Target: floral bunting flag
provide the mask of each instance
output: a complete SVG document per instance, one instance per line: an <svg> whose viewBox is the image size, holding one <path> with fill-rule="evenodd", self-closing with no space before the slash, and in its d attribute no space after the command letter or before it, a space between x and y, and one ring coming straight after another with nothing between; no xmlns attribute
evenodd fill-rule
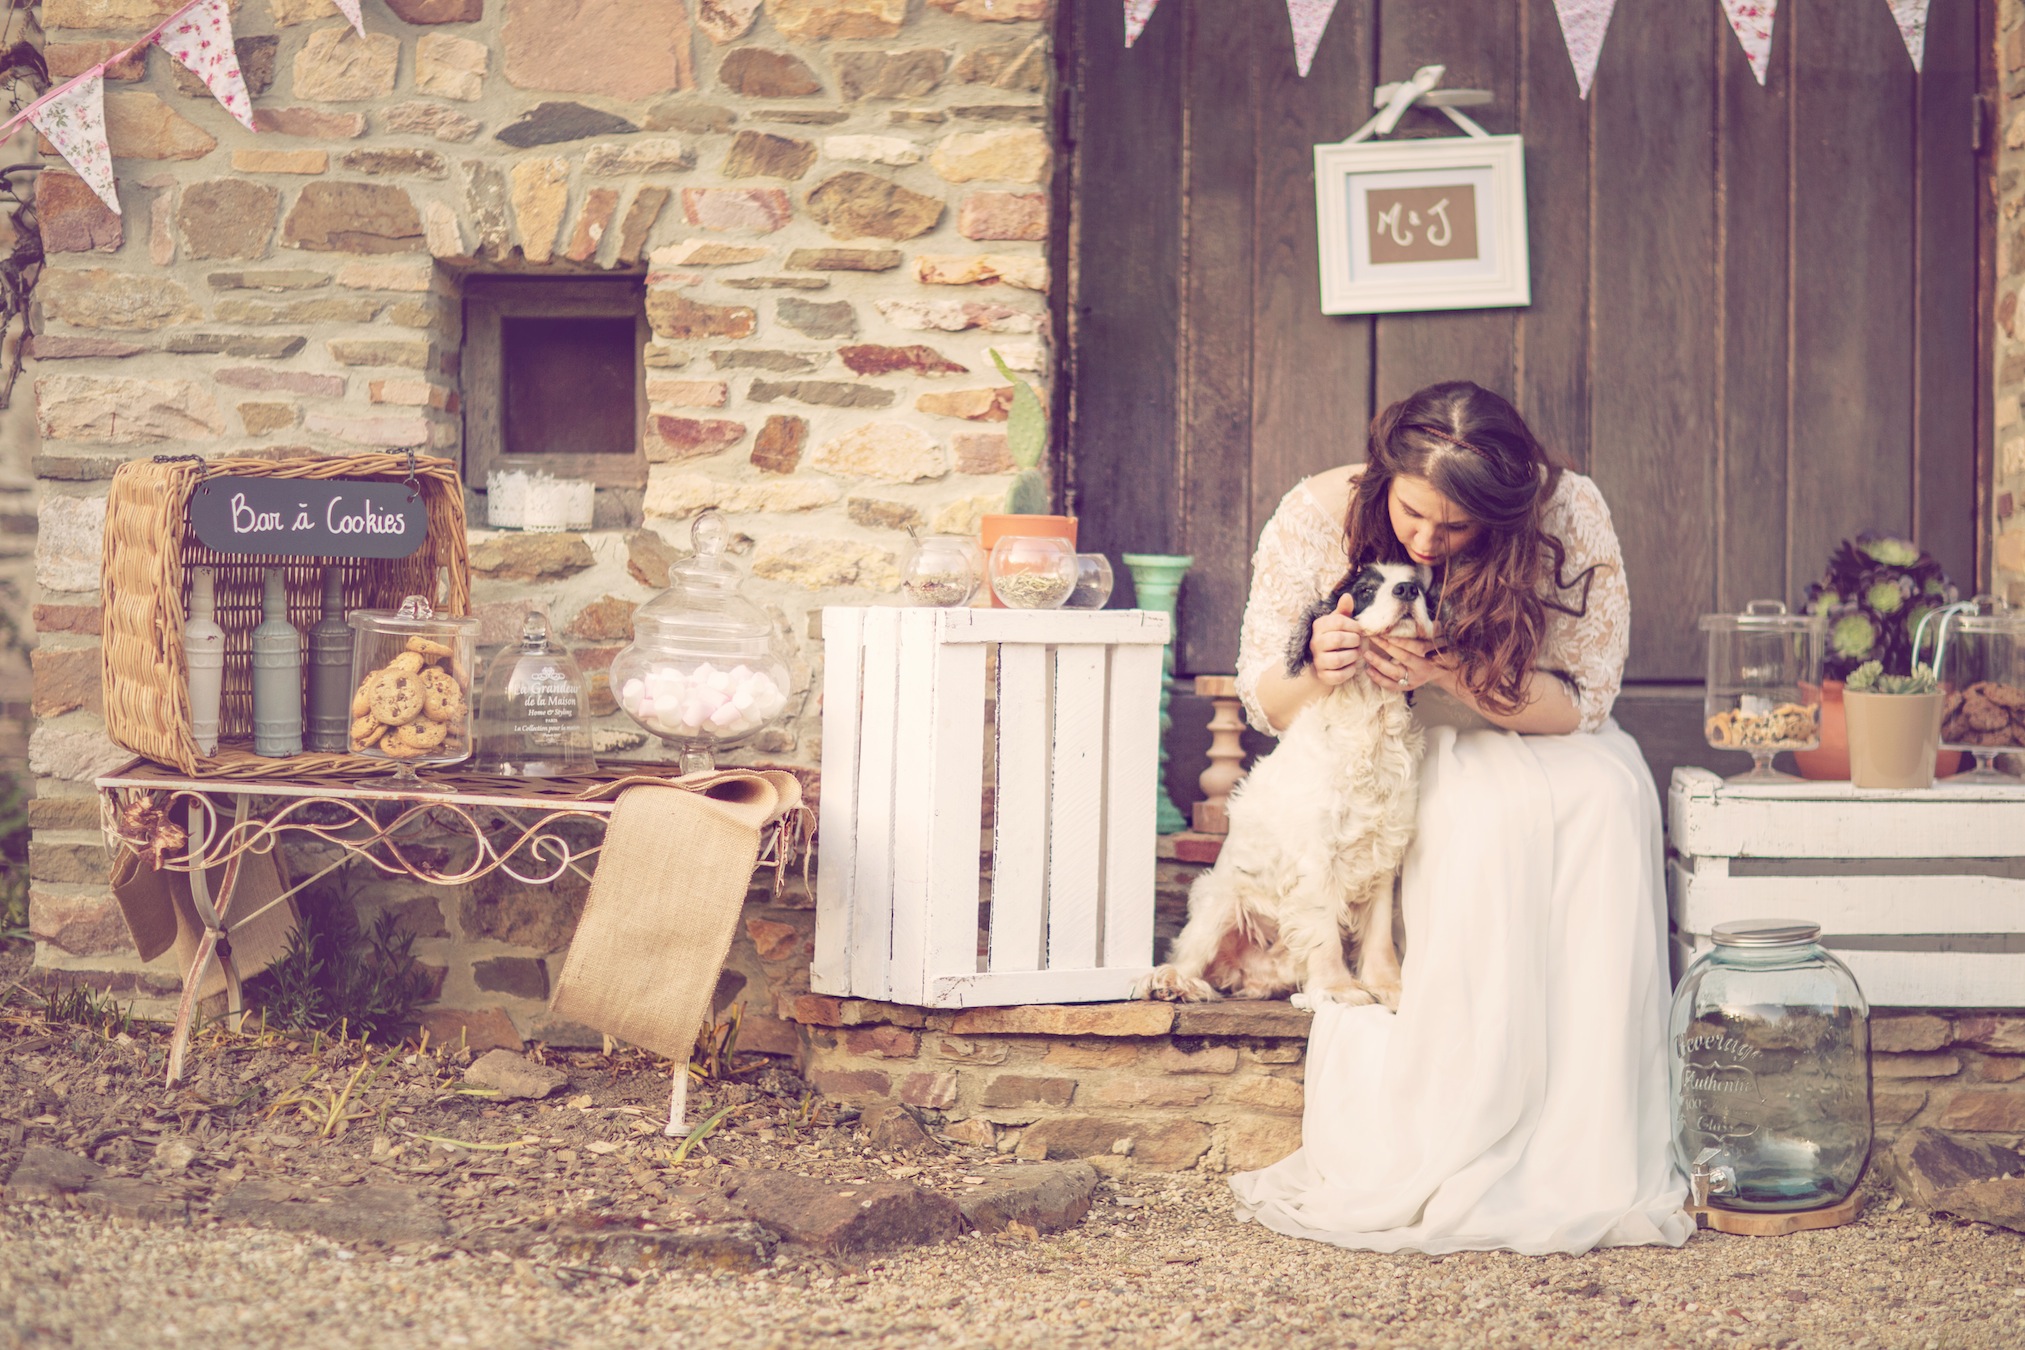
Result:
<svg viewBox="0 0 2025 1350"><path fill-rule="evenodd" d="M1930 0L1888 0L1889 6L1916 73L1922 71L1926 26Z"/></svg>
<svg viewBox="0 0 2025 1350"><path fill-rule="evenodd" d="M120 213L105 125L103 98L103 70L94 68L88 75L31 108L27 118L114 213Z"/></svg>
<svg viewBox="0 0 2025 1350"><path fill-rule="evenodd" d="M362 38L366 36L362 18L360 0L333 0L337 7L353 27L357 35Z"/></svg>
<svg viewBox="0 0 2025 1350"><path fill-rule="evenodd" d="M1124 46L1130 49L1139 38L1160 0L1124 0Z"/></svg>
<svg viewBox="0 0 2025 1350"><path fill-rule="evenodd" d="M1555 6L1577 82L1580 97L1585 100L1593 81L1606 31L1611 19L1616 0L1555 0Z"/></svg>
<svg viewBox="0 0 2025 1350"><path fill-rule="evenodd" d="M1758 84L1765 85L1771 47L1777 0L1722 0L1728 20L1747 58Z"/></svg>
<svg viewBox="0 0 2025 1350"><path fill-rule="evenodd" d="M1286 0L1293 33L1298 74L1305 78L1309 72L1321 39L1336 6L1336 0Z"/></svg>
<svg viewBox="0 0 2025 1350"><path fill-rule="evenodd" d="M167 25L157 36L155 42L206 84L220 105L249 130L256 130L247 89L236 55L226 0L201 0Z"/></svg>

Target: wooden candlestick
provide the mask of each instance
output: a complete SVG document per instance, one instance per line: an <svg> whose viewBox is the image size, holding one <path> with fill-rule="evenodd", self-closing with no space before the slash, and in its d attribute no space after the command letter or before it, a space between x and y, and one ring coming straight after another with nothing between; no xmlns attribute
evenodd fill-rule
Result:
<svg viewBox="0 0 2025 1350"><path fill-rule="evenodd" d="M1208 751L1209 766L1198 779L1204 798L1192 807L1192 826L1198 833L1227 834L1229 827L1227 800L1230 792L1245 776L1241 738L1245 723L1233 676L1197 676L1193 684L1196 695L1213 700L1213 716L1207 724L1213 738Z"/></svg>

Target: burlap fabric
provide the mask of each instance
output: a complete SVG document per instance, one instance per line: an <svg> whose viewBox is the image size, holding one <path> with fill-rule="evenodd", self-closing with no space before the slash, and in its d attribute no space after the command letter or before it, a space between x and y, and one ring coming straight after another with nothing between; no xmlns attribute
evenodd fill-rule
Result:
<svg viewBox="0 0 2025 1350"><path fill-rule="evenodd" d="M121 849L112 872L113 891L141 959L151 960L173 947L182 978L187 983L203 934L203 925L195 907L188 873L155 870L130 850ZM272 904L288 887L274 852L244 854L232 898L223 917L236 972L244 980L268 968L284 954L298 918L292 899ZM208 998L227 988L222 965L212 963L197 994ZM215 904L227 870L222 865L206 869L206 882Z"/></svg>
<svg viewBox="0 0 2025 1350"><path fill-rule="evenodd" d="M584 909L550 1004L554 1014L684 1064L707 1014L756 862L763 826L800 806L800 785L791 773L776 771L724 771L670 781L629 783L618 797Z"/></svg>

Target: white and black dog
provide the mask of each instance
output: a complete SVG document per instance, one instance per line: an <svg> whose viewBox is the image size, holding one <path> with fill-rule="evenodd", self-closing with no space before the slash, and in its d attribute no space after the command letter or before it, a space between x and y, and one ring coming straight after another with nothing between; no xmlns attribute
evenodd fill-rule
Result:
<svg viewBox="0 0 2025 1350"><path fill-rule="evenodd" d="M1305 707L1229 799L1229 833L1214 868L1194 883L1187 921L1165 964L1140 983L1138 996L1187 1001L1227 998L1266 999L1303 990L1310 1000L1397 1007L1401 975L1392 930L1394 878L1413 834L1423 740L1403 693L1361 676L1337 686ZM1312 624L1349 595L1353 621L1367 633L1430 637L1429 569L1402 563L1372 563L1353 569L1328 597L1311 608L1290 640L1287 667L1291 676L1309 664ZM1345 959L1345 938L1358 943L1358 973L1353 977Z"/></svg>

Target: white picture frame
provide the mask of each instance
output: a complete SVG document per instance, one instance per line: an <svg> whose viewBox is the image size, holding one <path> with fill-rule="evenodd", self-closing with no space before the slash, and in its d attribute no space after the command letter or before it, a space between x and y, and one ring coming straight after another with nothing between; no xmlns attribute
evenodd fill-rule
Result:
<svg viewBox="0 0 2025 1350"><path fill-rule="evenodd" d="M1391 142L1353 141L1315 146L1321 311L1326 315L1348 315L1528 306L1531 302L1523 149L1521 136L1471 136Z"/></svg>

